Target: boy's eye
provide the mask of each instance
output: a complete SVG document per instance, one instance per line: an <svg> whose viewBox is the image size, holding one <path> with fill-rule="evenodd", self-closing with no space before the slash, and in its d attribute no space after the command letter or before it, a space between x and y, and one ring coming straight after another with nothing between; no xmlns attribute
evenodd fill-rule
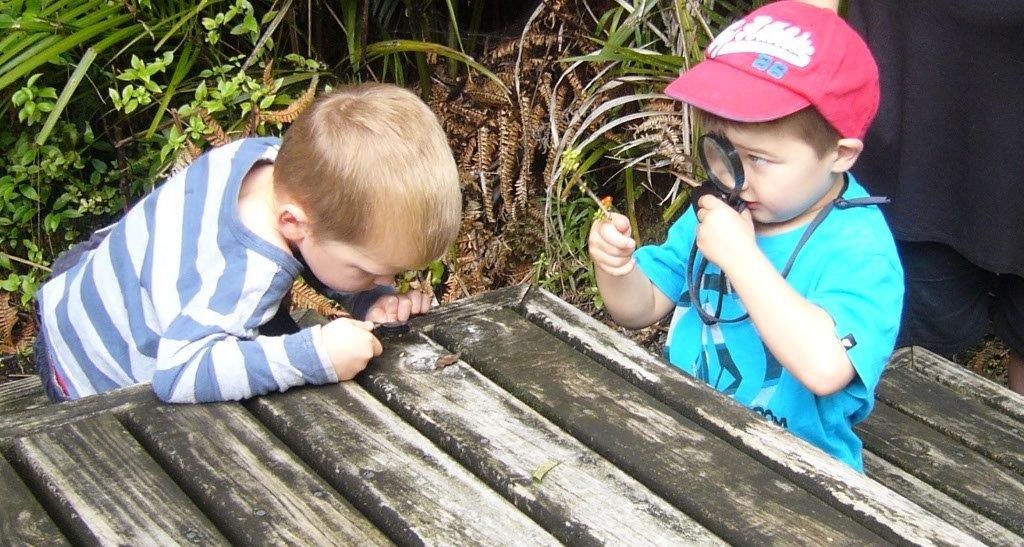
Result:
<svg viewBox="0 0 1024 547"><path fill-rule="evenodd" d="M760 156L752 155L748 155L748 160L756 167L763 166L772 163L768 159Z"/></svg>

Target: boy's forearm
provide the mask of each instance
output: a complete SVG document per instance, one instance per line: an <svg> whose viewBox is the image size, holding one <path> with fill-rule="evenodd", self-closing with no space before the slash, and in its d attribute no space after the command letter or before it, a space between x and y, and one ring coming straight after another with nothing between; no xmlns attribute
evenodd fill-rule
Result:
<svg viewBox="0 0 1024 547"><path fill-rule="evenodd" d="M855 373L845 349L836 335L833 320L823 309L813 304L793 289L775 269L763 254L757 253L746 260L744 264L726 273L748 312L766 346L784 367L811 391L819 395L831 394L844 388L853 378Z"/></svg>
<svg viewBox="0 0 1024 547"><path fill-rule="evenodd" d="M225 333L192 340L169 337L162 339L157 355L157 369L152 380L154 392L162 401L180 403L209 402L244 399L309 383L319 384L337 381L334 371L325 363L326 355L321 347L320 326L314 326L295 333L281 336L258 336L254 339L242 339Z"/></svg>
<svg viewBox="0 0 1024 547"><path fill-rule="evenodd" d="M666 315L672 308L672 302L660 292L639 268L634 268L629 274L622 276L615 276L605 273L599 267L596 274L598 286L609 315L617 324L629 328L642 328L654 323Z"/></svg>

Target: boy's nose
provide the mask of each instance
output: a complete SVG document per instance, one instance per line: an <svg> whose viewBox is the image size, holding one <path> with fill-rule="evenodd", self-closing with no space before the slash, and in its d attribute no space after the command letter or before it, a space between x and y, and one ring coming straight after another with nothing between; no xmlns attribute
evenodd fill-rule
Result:
<svg viewBox="0 0 1024 547"><path fill-rule="evenodd" d="M744 201L754 201L754 193L749 183L745 183L738 196Z"/></svg>

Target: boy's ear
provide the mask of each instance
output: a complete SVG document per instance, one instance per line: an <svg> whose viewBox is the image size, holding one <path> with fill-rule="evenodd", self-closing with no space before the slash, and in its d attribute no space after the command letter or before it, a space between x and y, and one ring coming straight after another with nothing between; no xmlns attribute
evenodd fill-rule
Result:
<svg viewBox="0 0 1024 547"><path fill-rule="evenodd" d="M284 203L277 208L277 219L278 229L281 235L288 241L296 244L309 235L309 220L307 215L302 207L294 203Z"/></svg>
<svg viewBox="0 0 1024 547"><path fill-rule="evenodd" d="M838 141L836 151L835 149L836 158L833 164L832 171L838 173L848 171L854 164L863 150L864 144L861 139L851 138L843 138Z"/></svg>

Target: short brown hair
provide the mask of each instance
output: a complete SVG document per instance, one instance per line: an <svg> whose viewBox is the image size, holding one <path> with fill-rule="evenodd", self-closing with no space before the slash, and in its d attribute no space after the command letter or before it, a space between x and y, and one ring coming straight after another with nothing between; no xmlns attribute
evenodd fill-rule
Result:
<svg viewBox="0 0 1024 547"><path fill-rule="evenodd" d="M313 235L318 239L357 245L386 245L401 242L413 254L409 259L420 265L442 255L457 235L461 217L461 194L457 167L445 134L436 117L422 100L410 91L393 85L372 83L340 88L321 97L287 129L275 163L274 174L275 188L303 207L310 219Z"/></svg>
<svg viewBox="0 0 1024 547"><path fill-rule="evenodd" d="M840 133L813 107L807 107L792 114L773 120L761 122L742 122L720 117L702 110L696 110L706 132L713 133L720 133L730 127L757 127L769 131L783 132L794 135L804 141L814 149L819 158L823 158L829 151L835 149L841 137Z"/></svg>

